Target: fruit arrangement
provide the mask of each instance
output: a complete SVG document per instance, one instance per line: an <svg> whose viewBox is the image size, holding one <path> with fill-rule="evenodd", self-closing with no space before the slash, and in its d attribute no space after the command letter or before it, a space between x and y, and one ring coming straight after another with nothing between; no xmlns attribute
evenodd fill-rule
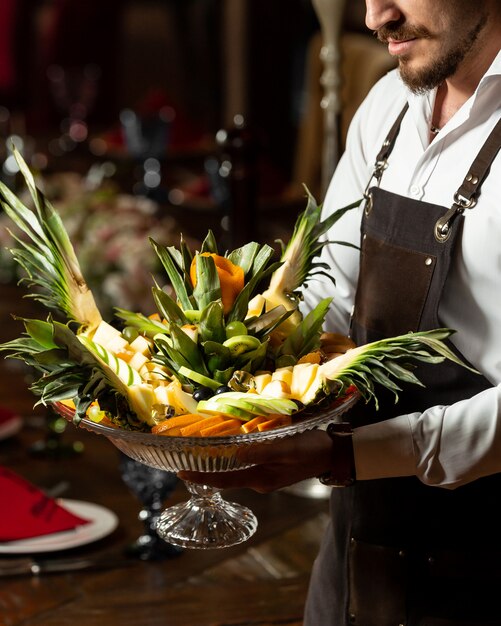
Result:
<svg viewBox="0 0 501 626"><path fill-rule="evenodd" d="M366 400L377 399L375 384L390 388L398 398L398 381L420 384L412 371L412 361L435 363L448 358L460 363L443 341L454 331L443 329L409 334L357 347L345 336L323 332L324 319L332 300L327 297L305 315L300 312L301 291L312 277L328 269L316 260L325 242L319 239L355 203L321 221L321 208L307 191L307 205L278 261L272 247L252 242L222 255L210 231L198 251L192 252L181 238L179 247L165 246L155 240L150 241L166 273L167 287L154 283L152 292L157 311L142 313L116 308L114 320L105 322L86 283L70 241L58 215L41 192L21 155L14 153L32 199L34 208L27 207L1 182L2 208L23 233L11 253L27 275L21 280L34 290L29 294L51 310L46 320L24 319L24 335L0 346L9 356L23 360L41 375L30 387L43 404L62 402L75 408L75 423L85 417L121 428L169 436L203 436L236 435L278 428L356 391Z"/></svg>

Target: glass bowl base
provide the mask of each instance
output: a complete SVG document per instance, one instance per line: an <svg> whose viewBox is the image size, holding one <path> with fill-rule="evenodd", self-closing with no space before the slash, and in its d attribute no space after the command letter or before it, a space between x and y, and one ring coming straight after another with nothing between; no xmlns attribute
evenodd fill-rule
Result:
<svg viewBox="0 0 501 626"><path fill-rule="evenodd" d="M189 501L167 508L159 517L156 524L156 531L159 536L170 544L181 547L195 549L206 549L230 547L246 541L255 533L258 524L255 515L248 508L238 504L225 501L218 492L211 492L209 496L193 496Z"/></svg>

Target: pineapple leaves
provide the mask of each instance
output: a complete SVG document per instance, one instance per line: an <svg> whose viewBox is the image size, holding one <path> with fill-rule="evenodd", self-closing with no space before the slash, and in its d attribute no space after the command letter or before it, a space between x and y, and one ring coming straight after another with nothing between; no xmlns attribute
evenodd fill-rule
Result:
<svg viewBox="0 0 501 626"><path fill-rule="evenodd" d="M140 313L136 313L120 308L115 308L115 316L124 321L126 326L130 326L136 328L146 336L151 338L157 334L164 334L168 333L168 327L161 322L150 318Z"/></svg>
<svg viewBox="0 0 501 626"><path fill-rule="evenodd" d="M253 264L260 249L260 245L256 242L252 242L231 252L227 258L233 263L242 268L247 279L249 274L253 269Z"/></svg>
<svg viewBox="0 0 501 626"><path fill-rule="evenodd" d="M322 270L328 269L322 262L315 262L315 258L319 256L324 246L331 242L320 239L345 213L359 206L360 200L334 212L323 221L321 219L322 206L317 204L315 199L305 186L307 198L307 207L298 217L291 238L286 246L282 246L281 260L284 264L272 276L269 287L264 295L272 301L276 301L282 295L295 293L300 288L305 288L309 280L315 275L320 273L327 276L334 281L334 277Z"/></svg>
<svg viewBox="0 0 501 626"><path fill-rule="evenodd" d="M220 280L217 271L215 263L213 258L209 256L203 256L197 254L196 271L197 280L193 292L193 296L200 310L202 310L212 302L220 300L221 294Z"/></svg>
<svg viewBox="0 0 501 626"><path fill-rule="evenodd" d="M416 361L431 364L439 363L447 359L474 372L479 373L462 361L444 342L454 331L445 328L426 331L422 331L385 339L354 348L320 366L323 376L329 381L340 381L344 387L354 383L366 401L373 397L377 409L378 403L374 388L374 383L380 384L393 392L397 402L400 389L396 381L413 384L423 385L412 372L412 363Z"/></svg>
<svg viewBox="0 0 501 626"><path fill-rule="evenodd" d="M81 328L95 329L102 319L91 292L85 281L72 245L61 219L52 206L36 186L34 178L27 165L18 151L13 147L13 154L30 193L34 206L33 210L27 208L4 184L0 182L1 204L6 213L26 238L14 237L20 247L11 250L14 259L26 272L27 276L21 280L32 286L41 287L41 293L33 293L29 295L49 308L58 310L64 313L69 321L76 321Z"/></svg>
<svg viewBox="0 0 501 626"><path fill-rule="evenodd" d="M226 338L224 316L222 303L220 301L216 301L209 304L202 312L199 324L199 330L202 341L213 341L219 343L223 343Z"/></svg>
<svg viewBox="0 0 501 626"><path fill-rule="evenodd" d="M163 353L168 359L169 364L175 371L179 370L180 364L204 375L209 375L202 355L198 348L197 344L180 328L176 325L172 325L170 331L170 338L158 339L156 343Z"/></svg>
<svg viewBox="0 0 501 626"><path fill-rule="evenodd" d="M182 272L173 257L173 253L167 248L160 245L151 238L150 237L150 242L166 272L178 299L181 305L184 310L193 308L189 296L191 295L191 291L189 292Z"/></svg>
<svg viewBox="0 0 501 626"><path fill-rule="evenodd" d="M263 259L261 259L258 265L259 269L255 272L250 280L246 284L235 300L233 307L228 316L228 321L237 321L245 319L248 309L248 303L254 294L257 287L262 280L272 273L280 266L279 262L273 264L267 267L265 263L263 263Z"/></svg>
<svg viewBox="0 0 501 626"><path fill-rule="evenodd" d="M202 244L200 253L209 253L218 254L218 248L216 240L213 231L209 230Z"/></svg>
<svg viewBox="0 0 501 626"><path fill-rule="evenodd" d="M278 356L283 357L287 355L294 357L296 361L302 356L319 347L320 343L320 336L324 320L333 298L325 298L302 320L298 326L286 339L278 351Z"/></svg>
<svg viewBox="0 0 501 626"><path fill-rule="evenodd" d="M152 290L153 298L160 316L169 321L169 323L181 325L189 323L183 311L169 295L161 289L155 286Z"/></svg>

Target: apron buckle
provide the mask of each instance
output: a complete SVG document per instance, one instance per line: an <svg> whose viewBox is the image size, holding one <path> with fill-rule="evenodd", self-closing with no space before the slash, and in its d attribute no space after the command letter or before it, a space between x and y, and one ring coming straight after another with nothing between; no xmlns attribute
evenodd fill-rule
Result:
<svg viewBox="0 0 501 626"><path fill-rule="evenodd" d="M372 210L373 206L373 199L372 194L370 191L371 184L373 179L375 179L378 187L380 186L381 179L384 171L388 166L388 162L386 158L384 159L376 161L374 170L370 179L364 191L363 196L365 200L364 211L365 215L368 216Z"/></svg>
<svg viewBox="0 0 501 626"><path fill-rule="evenodd" d="M456 217L464 212L465 209L469 209L474 207L476 203L476 199L474 197L468 198L464 197L457 192L454 195L454 203L450 209L436 223L434 232L436 240L440 243L444 243L450 237L452 224Z"/></svg>

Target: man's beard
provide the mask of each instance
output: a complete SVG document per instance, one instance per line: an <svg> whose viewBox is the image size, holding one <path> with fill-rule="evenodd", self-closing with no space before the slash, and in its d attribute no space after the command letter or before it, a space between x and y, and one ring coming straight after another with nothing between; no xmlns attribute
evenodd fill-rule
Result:
<svg viewBox="0 0 501 626"><path fill-rule="evenodd" d="M472 28L458 41L434 59L428 65L416 70L411 69L408 65L406 55L399 56L399 70L402 80L413 93L424 93L433 89L455 74L460 64L473 47L480 33L487 22L487 15L482 13L476 25ZM386 43L389 38L397 40L404 40L414 38L431 38L429 31L423 28L409 27L396 23L383 26L377 33L378 39Z"/></svg>

